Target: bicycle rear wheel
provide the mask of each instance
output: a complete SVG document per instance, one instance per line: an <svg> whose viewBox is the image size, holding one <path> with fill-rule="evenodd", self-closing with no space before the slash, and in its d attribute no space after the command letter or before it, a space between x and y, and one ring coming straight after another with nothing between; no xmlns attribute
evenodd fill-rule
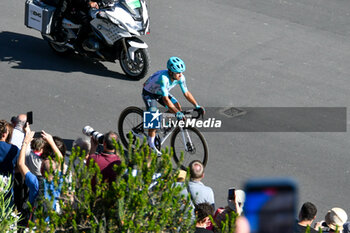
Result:
<svg viewBox="0 0 350 233"><path fill-rule="evenodd" d="M209 153L207 143L204 137L198 129L190 127L181 129L178 126L173 133L171 139L171 144L170 144L173 149L174 154L173 155L175 162L178 163L181 157L181 152L184 152L184 159L181 166L182 169L186 169L193 160L198 160L202 162L205 167L208 160Z"/></svg>
<svg viewBox="0 0 350 233"><path fill-rule="evenodd" d="M128 148L129 144L129 132L132 132L133 137L132 138L132 144L136 144L136 138L140 138L141 141L146 136L143 126L143 110L137 107L132 106L127 108L120 114L120 116L118 122L118 130L119 136L125 148Z"/></svg>

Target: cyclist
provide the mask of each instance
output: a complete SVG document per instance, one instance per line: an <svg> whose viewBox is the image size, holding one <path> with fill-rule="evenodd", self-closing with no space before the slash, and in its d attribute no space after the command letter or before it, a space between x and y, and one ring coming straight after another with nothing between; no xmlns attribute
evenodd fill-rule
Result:
<svg viewBox="0 0 350 233"><path fill-rule="evenodd" d="M184 95L189 102L194 105L196 109L202 109L204 114L204 108L199 105L191 93L187 89L185 76L183 74L186 68L184 62L180 58L176 57L171 57L167 62L167 70L160 70L151 75L144 84L142 95L144 101L146 105L148 111L157 111L157 102L166 107L167 107L170 112L175 113L178 120L182 120L184 118L184 114L181 111L181 107L179 103L174 96L169 93L170 90L177 85L179 85ZM156 149L154 141L156 134L156 129L149 129L148 134L148 142L149 146L153 149L159 154L161 153Z"/></svg>

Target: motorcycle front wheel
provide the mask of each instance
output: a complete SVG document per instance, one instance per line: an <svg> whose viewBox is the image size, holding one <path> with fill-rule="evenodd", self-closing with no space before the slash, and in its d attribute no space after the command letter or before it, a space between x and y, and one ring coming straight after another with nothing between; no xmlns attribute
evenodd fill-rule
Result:
<svg viewBox="0 0 350 233"><path fill-rule="evenodd" d="M144 48L141 48L135 51L135 57L134 61L130 60L127 55L124 49L122 49L120 53L120 57L119 61L122 69L128 78L139 80L145 77L148 71L150 63L150 58L148 50Z"/></svg>

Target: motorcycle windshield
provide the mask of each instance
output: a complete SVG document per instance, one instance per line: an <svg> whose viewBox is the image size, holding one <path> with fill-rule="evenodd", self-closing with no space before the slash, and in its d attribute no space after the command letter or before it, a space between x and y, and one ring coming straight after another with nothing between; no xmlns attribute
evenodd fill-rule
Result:
<svg viewBox="0 0 350 233"><path fill-rule="evenodd" d="M141 0L123 0L122 3L128 10L131 14L134 19L138 21L142 21L142 5L140 1Z"/></svg>
<svg viewBox="0 0 350 233"><path fill-rule="evenodd" d="M145 0L120 0L115 3L114 7L108 10L105 10L105 12L113 23L117 25L123 25L123 30L127 30L133 34L138 34L145 35L149 30L149 21L147 7Z"/></svg>
<svg viewBox="0 0 350 233"><path fill-rule="evenodd" d="M133 10L141 7L141 4L139 0L125 0L126 4L132 9L133 9Z"/></svg>

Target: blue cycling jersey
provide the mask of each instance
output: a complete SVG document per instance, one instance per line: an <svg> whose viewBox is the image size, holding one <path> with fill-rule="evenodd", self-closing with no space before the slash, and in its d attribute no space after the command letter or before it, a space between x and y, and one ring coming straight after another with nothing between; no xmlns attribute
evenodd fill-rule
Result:
<svg viewBox="0 0 350 233"><path fill-rule="evenodd" d="M156 72L151 76L148 79L144 84L144 89L150 93L162 96L169 96L169 92L172 88L178 84L179 84L181 89L184 94L188 91L186 84L186 80L184 75L182 74L180 80L177 80L171 81L171 78L169 76L168 70L161 70Z"/></svg>

